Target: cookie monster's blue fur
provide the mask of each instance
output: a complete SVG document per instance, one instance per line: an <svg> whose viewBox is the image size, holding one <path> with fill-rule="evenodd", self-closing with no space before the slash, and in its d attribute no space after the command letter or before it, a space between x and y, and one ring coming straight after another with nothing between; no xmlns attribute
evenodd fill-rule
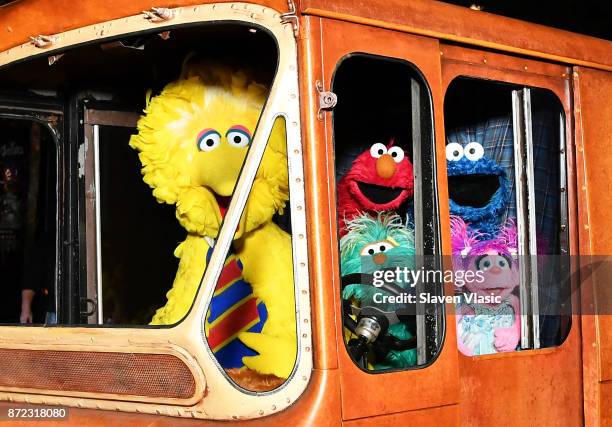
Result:
<svg viewBox="0 0 612 427"><path fill-rule="evenodd" d="M347 234L340 240L341 268L342 276L354 273L372 273L377 270L381 270L396 267L407 267L413 269L415 265L414 256L414 228L403 224L400 216L391 213L385 214L379 213L377 217L372 217L366 214L357 217L347 222ZM393 311L400 307L396 304L383 304L374 302L374 293L387 294L382 289L367 285L357 284L352 284L345 287L343 294L343 299L352 299L358 302L361 307L373 306L386 311ZM416 365L416 349L398 351L390 351L383 362L374 364L374 370L404 368ZM391 242L394 247L384 252L386 259L383 264L376 264L373 260L373 256L367 255L362 256L361 252L364 247L370 244L384 241ZM407 325L403 323L396 323L389 327L389 334L401 340L412 338L412 334L408 330ZM409 293L409 284L403 283L396 283L406 289Z"/></svg>
<svg viewBox="0 0 612 427"><path fill-rule="evenodd" d="M498 175L500 186L491 198L488 204L479 208L469 206L459 205L450 199L450 213L460 217L469 224L470 228L476 229L483 233L483 237L490 236L496 236L500 228L505 210L507 206L510 195L510 182L504 169L492 160L484 156L476 161L472 161L464 157L457 161L447 161L447 172L449 177L455 176L481 174Z"/></svg>

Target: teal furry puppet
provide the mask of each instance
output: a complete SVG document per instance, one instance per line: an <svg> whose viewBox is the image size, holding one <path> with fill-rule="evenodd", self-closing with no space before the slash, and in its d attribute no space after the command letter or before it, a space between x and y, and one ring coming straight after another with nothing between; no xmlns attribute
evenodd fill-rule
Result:
<svg viewBox="0 0 612 427"><path fill-rule="evenodd" d="M341 271L343 276L355 273L373 274L377 270L395 269L397 267L413 269L415 264L414 257L414 229L403 224L400 216L393 213L379 213L377 217L363 214L354 218L346 223L347 234L340 239ZM348 284L343 291L343 300L350 300L359 307L375 307L384 311L394 311L402 307L398 304L382 303L376 303L374 299L375 294L392 295L381 288L366 284ZM416 362L416 349L392 350L381 360L376 360L372 364L374 370L399 369L414 366ZM401 340L407 340L413 337L406 323L400 322L389 325L388 335ZM395 283L409 293L410 285L406 283Z"/></svg>

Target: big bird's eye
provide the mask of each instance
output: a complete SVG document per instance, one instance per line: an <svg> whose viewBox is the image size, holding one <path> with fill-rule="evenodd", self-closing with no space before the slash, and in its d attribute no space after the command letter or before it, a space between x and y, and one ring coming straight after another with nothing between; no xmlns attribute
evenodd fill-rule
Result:
<svg viewBox="0 0 612 427"><path fill-rule="evenodd" d="M399 147L395 146L397 147L392 147L388 150L388 154L392 157L395 163L400 163L404 158L405 154L403 150Z"/></svg>
<svg viewBox="0 0 612 427"><path fill-rule="evenodd" d="M458 161L463 157L464 153L463 147L460 144L452 142L454 143L449 143L446 147L446 157L448 161Z"/></svg>
<svg viewBox="0 0 612 427"><path fill-rule="evenodd" d="M467 159L471 161L477 161L482 158L484 154L484 150L481 144L477 142L470 142L465 146L464 150L464 154Z"/></svg>
<svg viewBox="0 0 612 427"><path fill-rule="evenodd" d="M245 147L249 145L251 141L251 135L247 128L243 126L237 125L229 129L226 135L229 144L236 147Z"/></svg>
<svg viewBox="0 0 612 427"><path fill-rule="evenodd" d="M370 153L373 158L378 158L387 153L387 150L385 145L381 143L376 143L372 145L370 149Z"/></svg>
<svg viewBox="0 0 612 427"><path fill-rule="evenodd" d="M220 145L221 140L221 136L216 130L212 129L206 129L201 131L197 139L197 146L200 151L212 151Z"/></svg>

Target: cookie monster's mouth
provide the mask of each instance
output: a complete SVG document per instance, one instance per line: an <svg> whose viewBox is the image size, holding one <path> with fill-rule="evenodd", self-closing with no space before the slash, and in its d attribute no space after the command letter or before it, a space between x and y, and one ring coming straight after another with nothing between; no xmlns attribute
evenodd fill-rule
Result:
<svg viewBox="0 0 612 427"><path fill-rule="evenodd" d="M464 175L448 176L448 182L449 198L458 205L463 206L469 206L475 208L482 208L488 204L495 193L500 187L499 176L488 174L472 174L470 175Z"/></svg>
<svg viewBox="0 0 612 427"><path fill-rule="evenodd" d="M401 194L404 189L400 188L396 188L361 182L357 181L357 185L362 195L373 203L383 205L391 202L397 199Z"/></svg>

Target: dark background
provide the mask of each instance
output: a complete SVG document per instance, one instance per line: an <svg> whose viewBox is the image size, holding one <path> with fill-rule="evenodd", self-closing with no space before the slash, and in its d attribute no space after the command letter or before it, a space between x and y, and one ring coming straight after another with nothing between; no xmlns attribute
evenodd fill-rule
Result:
<svg viewBox="0 0 612 427"><path fill-rule="evenodd" d="M444 0L444 2L466 7L473 5L480 6L483 11L536 23L605 39L612 40L612 0L590 0L586 1L572 0Z"/></svg>

